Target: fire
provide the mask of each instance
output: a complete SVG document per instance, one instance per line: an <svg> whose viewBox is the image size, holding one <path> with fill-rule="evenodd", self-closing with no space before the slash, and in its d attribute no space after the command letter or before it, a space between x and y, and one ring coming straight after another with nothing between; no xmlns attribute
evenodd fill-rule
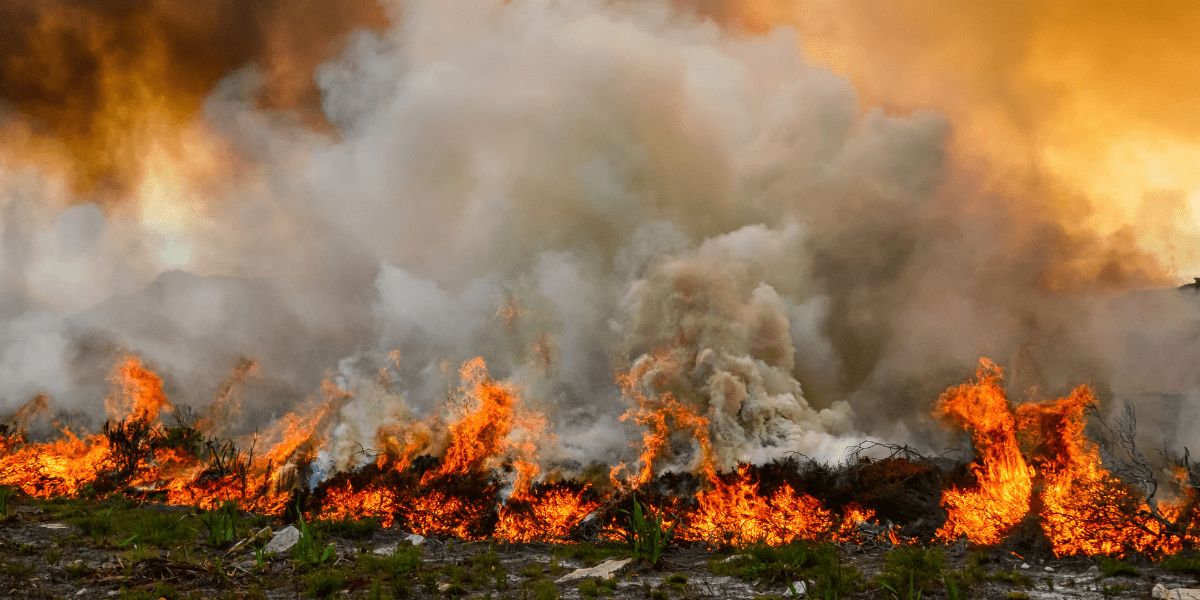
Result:
<svg viewBox="0 0 1200 600"><path fill-rule="evenodd" d="M714 489L697 494L697 506L683 515L683 523L676 532L684 540L699 541L712 545L730 545L742 547L754 544L783 545L799 539L818 539L829 535L836 522L831 512L825 509L818 500L808 495L795 492L791 486L784 484L768 497L761 494L748 465L741 465L736 475L728 480L718 477L713 479Z"/></svg>
<svg viewBox="0 0 1200 600"><path fill-rule="evenodd" d="M483 358L476 358L463 365L459 374L466 385L459 391L464 397L464 414L448 428L449 443L438 470L427 473L421 483L426 483L435 476L460 475L482 472L496 466L496 461L502 457L515 455L513 463L518 473L516 488L518 492L527 488L539 469L533 461L537 440L545 424L543 416L520 411L520 399L515 390L490 379Z"/></svg>
<svg viewBox="0 0 1200 600"><path fill-rule="evenodd" d="M162 389L162 381L154 372L146 368L138 358L131 355L124 358L116 367L113 382L118 388L118 392L106 400L106 405L110 418L126 414L130 420L148 423L157 423L160 412L174 410Z"/></svg>
<svg viewBox="0 0 1200 600"><path fill-rule="evenodd" d="M938 539L949 540L965 535L976 544L997 544L1029 511L1034 471L1026 464L1018 446L1016 434L1016 418L1000 383L1003 370L984 358L977 372L977 381L952 388L942 395L935 408L935 416L947 419L970 432L973 436L977 457L972 469L979 485L973 489L950 489L944 493L942 503L949 513L946 523L937 533Z"/></svg>
<svg viewBox="0 0 1200 600"><path fill-rule="evenodd" d="M977 544L997 544L1030 510L1031 500L1036 494L1040 524L1056 555L1124 554L1131 551L1168 553L1180 550L1185 539L1179 531L1188 527L1178 519L1183 512L1170 504L1157 511L1148 504L1142 492L1120 480L1103 467L1099 448L1085 437L1085 411L1096 403L1088 386L1077 387L1069 396L1041 403L1025 403L1013 408L1000 385L1001 369L983 359L975 383L952 388L938 402L936 413L972 432L978 458L972 468L978 481L977 488L946 490L942 502L950 516L936 536L947 541L964 535Z"/></svg>
<svg viewBox="0 0 1200 600"><path fill-rule="evenodd" d="M576 491L564 486L547 486L519 496L514 494L500 511L499 520L494 537L510 542L529 542L533 541L562 542L580 522L599 507L599 503L585 498L588 492L588 486Z"/></svg>
<svg viewBox="0 0 1200 600"><path fill-rule="evenodd" d="M1131 550L1141 552L1153 551L1170 552L1179 550L1179 540L1165 536L1165 524L1150 517L1150 509L1141 494L1118 480L1102 467L1099 449L1084 436L1084 411L1095 404L1094 396L1088 387L1079 387L1068 397L1041 404L1024 403L1016 410L1022 428L1036 445L1035 461L1045 481L1040 499L1044 507L1040 513L1042 526L1057 555L1088 554L1123 554Z"/></svg>
<svg viewBox="0 0 1200 600"><path fill-rule="evenodd" d="M700 447L699 471L710 477L715 474L708 418L700 414L695 406L678 401L671 393L648 395L643 392L640 383L654 363L666 358L666 351L659 351L654 361L639 361L628 372L618 375L617 380L626 396L634 405L621 416L621 421L631 420L644 428L642 443L643 449L639 458L642 465L640 472L628 480L630 485L637 487L651 480L654 476L654 464L666 455L670 447L670 437L677 431L690 435ZM624 465L612 469L614 478Z"/></svg>
<svg viewBox="0 0 1200 600"><path fill-rule="evenodd" d="M370 484L359 491L355 491L353 484L348 482L343 486L331 487L326 490L326 496L322 504L321 519L330 520L349 520L365 518L377 518L384 529L392 527L398 507L398 498L392 490Z"/></svg>

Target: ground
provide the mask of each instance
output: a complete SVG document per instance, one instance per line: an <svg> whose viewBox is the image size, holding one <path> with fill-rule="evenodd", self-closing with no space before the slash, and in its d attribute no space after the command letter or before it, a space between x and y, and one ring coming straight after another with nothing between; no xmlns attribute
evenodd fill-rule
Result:
<svg viewBox="0 0 1200 600"><path fill-rule="evenodd" d="M0 526L0 597L147 600L220 599L375 598L516 598L537 600L599 598L670 600L689 598L791 598L788 580L801 570L785 568L816 556L766 552L766 558L694 547L669 546L656 566L634 561L616 573L615 586L590 579L554 584L561 576L611 557L629 557L624 545L465 542L451 539L426 539L417 548L409 545L407 532L364 524L303 525L320 544L281 557L260 556L259 546L286 525L276 519L239 513L223 522L216 512L200 514L189 508L123 501L87 502L71 500L41 501L25 499L15 504ZM997 549L970 549L962 542L930 553L920 549L896 550L888 544L824 546L839 568L862 574L838 596L842 598L954 598L945 578L963 582L956 598L1047 599L1148 598L1155 583L1173 587L1200 587L1194 576L1165 571L1159 563L1135 559L1101 562L1089 558L1023 557ZM919 593L900 578L891 578L895 594L878 584L906 555L910 561L939 557L937 580ZM236 546L258 532L260 538ZM828 590L817 597L834 597ZM394 556L383 556L395 546Z"/></svg>

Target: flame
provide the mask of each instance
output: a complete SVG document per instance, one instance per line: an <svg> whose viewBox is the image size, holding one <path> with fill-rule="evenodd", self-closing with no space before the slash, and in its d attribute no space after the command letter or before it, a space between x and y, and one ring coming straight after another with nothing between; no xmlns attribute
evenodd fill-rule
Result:
<svg viewBox="0 0 1200 600"><path fill-rule="evenodd" d="M1179 533L1190 528L1181 505L1164 504L1159 511L1153 510L1139 490L1119 480L1103 467L1099 448L1085 437L1085 411L1096 403L1089 387L1079 386L1067 397L1040 403L1027 402L1013 408L999 384L1002 371L984 358L977 373L977 382L949 389L938 402L935 413L972 432L978 459L972 467L978 486L971 489L951 489L944 492L942 502L950 516L937 536L941 541L965 536L976 544L996 544L1029 512L1034 488L1039 488L1039 521L1056 555L1124 554L1128 552L1169 553L1180 550L1189 536Z"/></svg>
<svg viewBox="0 0 1200 600"><path fill-rule="evenodd" d="M158 422L160 412L174 410L162 389L162 381L154 372L145 367L137 357L129 355L117 364L112 382L119 389L106 400L106 407L110 418L126 414L130 420L151 423Z"/></svg>
<svg viewBox="0 0 1200 600"><path fill-rule="evenodd" d="M719 477L713 479L714 489L697 494L697 507L682 515L682 524L676 533L681 539L705 542L711 545L730 545L741 547L756 544L783 545L799 539L813 540L829 535L836 522L831 512L823 508L820 502L808 495L796 493L791 486L784 484L768 497L759 493L758 483L752 475L749 465L740 465L736 476L729 481Z"/></svg>
<svg viewBox="0 0 1200 600"><path fill-rule="evenodd" d="M637 487L651 480L654 476L654 464L661 458L665 456L670 446L670 438L674 432L683 432L691 436L700 447L699 472L711 479L715 474L708 418L700 414L696 406L679 402L671 393L648 395L644 393L640 384L653 365L667 357L667 351L656 352L654 360L639 361L627 372L618 375L617 380L625 395L634 404L620 417L621 421L633 420L636 424L645 428L642 441L643 449L639 458L642 465L640 472L629 479L630 486ZM611 476L615 479L624 464L613 469Z"/></svg>
<svg viewBox="0 0 1200 600"><path fill-rule="evenodd" d="M498 524L493 537L510 542L562 542L582 520L599 507L599 503L584 498L588 491L588 486L576 491L563 486L547 486L530 493L514 494L500 511Z"/></svg>
<svg viewBox="0 0 1200 600"><path fill-rule="evenodd" d="M1139 492L1117 480L1102 465L1099 450L1084 434L1085 410L1096 404L1090 388L1078 387L1070 396L1041 404L1025 403L1016 408L1022 428L1037 446L1035 461L1045 482L1041 496L1041 524L1057 555L1124 554L1129 551L1145 552L1152 551L1171 553L1181 548L1181 540L1168 535L1163 523L1149 517L1150 509Z"/></svg>
<svg viewBox="0 0 1200 600"><path fill-rule="evenodd" d="M343 486L329 487L326 492L319 518L327 520L353 520L365 518L377 518L383 528L391 528L395 519L395 515L398 511L398 498L394 490L372 485L365 486L361 491L355 491L353 484L347 481Z"/></svg>
<svg viewBox="0 0 1200 600"><path fill-rule="evenodd" d="M948 390L937 402L934 414L971 433L976 450L974 487L945 489L942 501L950 516L935 537L943 541L965 536L976 544L996 544L1036 506L1041 526L1057 555L1174 552L1200 541L1190 471L1182 466L1175 472L1183 494L1174 502L1151 505L1143 492L1122 482L1103 467L1099 450L1085 435L1086 412L1096 404L1090 388L1080 387L1063 399L1012 406L1001 387L1002 369L984 359L974 381ZM488 377L484 361L476 359L463 364L455 419L443 428L436 417L424 422L401 419L380 428L376 436L386 451L355 474L339 475L322 487L309 518L334 519L378 518L385 527L399 526L417 533L517 542L565 542L586 518L608 503L588 484L534 482L541 473L536 450L545 437L545 415L524 409L515 390ZM295 498L300 468L311 461L337 414L353 394L326 381L324 398L302 414L287 414L260 440L270 442L260 455L253 451L261 438L251 437L249 452L210 441L201 452L198 436L189 444L187 427L169 428L158 422L160 413L171 408L160 379L135 356L124 356L114 365L114 391L105 403L114 416L101 434L89 435L65 429L55 442L28 443L23 429L0 437L0 482L39 497L78 496L90 489L166 499L167 503L212 508L232 499L248 510L279 515ZM617 487L629 493L648 481L669 449L672 435L682 434L702 449L695 470L705 487L693 499L668 497L650 511L674 526L678 539L719 546L780 545L803 539L863 543L861 523L875 518L873 512L851 503L836 512L786 482L765 490L751 465L741 463L735 473L716 473L708 446L707 419L670 395L643 396L629 381L645 376L634 368L623 383L636 405L625 415L645 428L642 469ZM240 362L217 396L229 400L232 387L254 370L252 361ZM49 398L36 396L19 412L18 425L48 410ZM440 464L422 471L413 465L417 452L443 447ZM893 526L876 531L877 540L897 544L919 543ZM507 502L501 503L499 470L515 473Z"/></svg>
<svg viewBox="0 0 1200 600"><path fill-rule="evenodd" d="M979 485L972 489L949 489L943 495L942 504L950 514L946 523L936 534L939 539L952 540L964 535L976 544L996 544L1029 510L1034 471L1025 462L1020 452L1016 436L1016 418L1000 383L1003 370L984 358L977 371L977 381L952 388L942 395L935 408L935 416L946 419L971 432L978 458L971 467Z"/></svg>

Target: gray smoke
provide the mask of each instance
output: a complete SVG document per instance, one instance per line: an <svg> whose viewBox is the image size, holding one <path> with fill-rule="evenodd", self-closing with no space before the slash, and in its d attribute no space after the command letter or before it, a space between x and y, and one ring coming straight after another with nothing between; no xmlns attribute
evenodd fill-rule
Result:
<svg viewBox="0 0 1200 600"><path fill-rule="evenodd" d="M619 417L629 406L614 376L637 367L645 393L669 392L708 416L720 466L799 453L838 461L845 447L869 435L934 448L947 439L926 416L940 391L969 377L981 355L1013 366L1011 385L1056 393L1089 380L1111 395L1177 393L1190 407L1197 381L1181 368L1147 382L1145 361L1164 360L1191 338L1136 329L1145 306L1113 311L1108 297L1165 280L1161 268L1126 236L1105 237L1031 208L978 172L945 154L953 124L937 114L863 110L846 79L803 63L794 31L784 28L750 39L653 2L393 0L397 24L389 31L355 33L342 56L316 69L331 133L309 130L292 114L258 107L261 79L251 66L230 75L214 91L197 123L236 147L246 164L204 204L206 225L188 233L194 252L184 274L157 265L153 240L129 213L100 211L26 171L0 169L0 406L11 412L38 391L52 395L52 407L102 416L105 371L120 350L138 353L163 375L174 401L204 410L227 373L244 356L261 363L243 392L242 434L319 395L324 378L351 395L322 452L334 468L354 464L356 447L372 447L376 427L434 415L458 386L457 368L475 355L486 359L491 376L517 386L528 405L547 414L554 434L538 450L543 461L612 463L634 459L640 435ZM1155 308L1195 331L1194 303L1187 298ZM1145 334L1153 354L1124 342Z"/></svg>

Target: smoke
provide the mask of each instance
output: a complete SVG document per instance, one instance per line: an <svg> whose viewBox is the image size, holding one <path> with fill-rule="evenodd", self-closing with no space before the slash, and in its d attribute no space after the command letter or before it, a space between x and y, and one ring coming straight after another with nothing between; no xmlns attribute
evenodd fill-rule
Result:
<svg viewBox="0 0 1200 600"><path fill-rule="evenodd" d="M797 27L808 58L850 79L865 105L903 113L918 109L935 109L949 117L955 128L950 140L955 161L987 161L991 185L1009 189L1023 203L1064 220L1085 221L1096 230L1112 232L1128 224L1137 225L1140 242L1177 266L1183 274L1198 267L1195 215L1200 201L1200 178L1192 166L1200 155L1200 121L1188 98L1200 61L1200 46L1191 33L1200 23L1193 4L1181 1L1142 3L1051 1L1020 8L986 3L937 6L911 1L880 3L866 1L676 0L676 4L740 31L763 32L780 23ZM1182 195L1184 211L1166 215Z"/></svg>
<svg viewBox="0 0 1200 600"><path fill-rule="evenodd" d="M317 0L252 2L234 0L133 2L126 0L16 0L0 6L0 106L29 121L33 137L44 142L64 145L76 189L121 194L135 183L147 139L187 122L217 82L234 70L254 63L267 77L259 99L262 106L300 111L312 124L322 120L312 69L339 53L345 34L360 27L385 27L387 19L382 9L371 0L330 3Z"/></svg>
<svg viewBox="0 0 1200 600"><path fill-rule="evenodd" d="M272 65L263 33L251 49L213 58L193 92L204 104L180 129L211 152L164 154L162 174L106 210L85 202L67 175L14 162L0 174L0 318L0 403L10 413L39 391L51 396L51 406L101 416L105 374L122 351L135 352L160 374L173 403L201 408L229 395L228 384L248 358L258 362L254 375L238 379L243 414L228 434L246 433L322 395L323 379L338 393L322 458L340 469L364 458L356 451L437 412L459 386L458 366L476 356L551 421L553 434L538 447L541 460L566 465L633 460L638 430L617 418L631 406L615 379L633 371L642 394L668 393L710 418L714 454L720 467L797 453L838 460L844 447L866 436L936 445L927 413L942 389L969 376L981 355L1018 365L1010 385L1055 391L1085 378L1122 395L1140 392L1133 375L1147 358L1121 342L1130 332L1112 325L1110 296L1169 282L1168 271L1131 230L1099 231L1087 222L1086 200L1036 178L998 186L989 165L959 161L956 112L872 109L855 81L805 62L796 30L780 26L749 37L660 2L397 0L384 8L397 17L389 28L341 35L361 14L355 8L312 34L341 54ZM325 126L301 117L307 105L278 86L312 77ZM1033 189L1079 200L1077 212L1028 200L1020 191ZM267 32L291 26L267 4L249 21ZM215 16L197 35L217 45L228 31ZM681 443L679 466L697 458ZM1191 305L1180 305L1170 315L1185 320Z"/></svg>

